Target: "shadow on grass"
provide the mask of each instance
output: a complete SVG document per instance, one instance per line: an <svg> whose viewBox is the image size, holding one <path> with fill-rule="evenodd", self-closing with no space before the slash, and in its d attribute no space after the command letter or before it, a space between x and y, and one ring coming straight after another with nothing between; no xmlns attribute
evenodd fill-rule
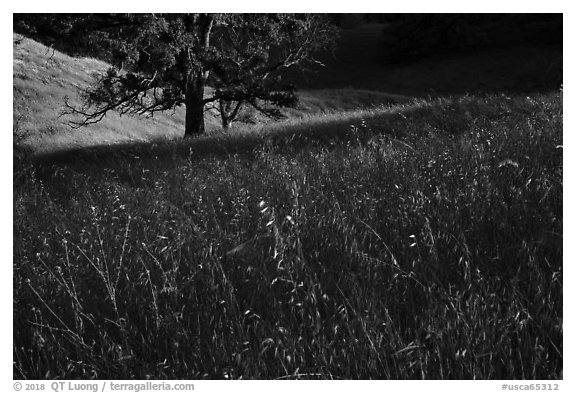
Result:
<svg viewBox="0 0 576 393"><path fill-rule="evenodd" d="M162 142L135 142L85 148L74 148L69 150L35 155L27 160L38 169L44 171L53 166L71 166L75 168L116 166L132 162L150 168L165 163L200 160L206 157L226 157L232 155L242 155L253 156L259 152L266 151L282 154L290 154L306 148L328 149L345 144L354 144L366 142L376 134L384 134L393 141L405 142L425 137L431 132L455 136L461 134L478 118L499 121L504 116L525 116L530 114L529 102L521 96L515 98L504 95L482 95L469 96L465 96L420 100L416 99L411 102L394 106L383 106L370 109L311 116L306 119L291 120L273 124L264 124L251 128L214 132L183 140L174 140Z"/></svg>
<svg viewBox="0 0 576 393"><path fill-rule="evenodd" d="M303 122L294 121L260 126L250 129L215 132L186 139L152 143L148 142L140 142L122 143L81 148L74 148L57 152L36 154L30 158L33 163L43 166L73 164L102 164L106 162L126 159L131 160L160 160L181 159L194 160L209 156L225 156L237 154L252 154L256 151L267 148L273 148L276 152L291 151L310 145L324 146L328 147L338 140L345 140L352 137L358 138L360 133L384 126L395 118L401 119L407 111L411 111L417 108L400 106L356 111L344 113L313 117Z"/></svg>

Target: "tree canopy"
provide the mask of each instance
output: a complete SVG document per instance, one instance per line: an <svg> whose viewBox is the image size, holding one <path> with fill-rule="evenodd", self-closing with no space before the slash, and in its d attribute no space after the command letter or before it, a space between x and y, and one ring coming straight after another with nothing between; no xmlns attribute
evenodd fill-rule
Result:
<svg viewBox="0 0 576 393"><path fill-rule="evenodd" d="M100 16L92 22L90 34L93 41L111 62L112 66L82 93L83 105L75 106L67 102L67 113L81 116L72 124L79 126L99 122L110 111L151 116L156 112L168 110L180 105L186 106L185 136L204 132L204 111L211 107L220 114L223 127L228 127L238 116L243 107L249 106L271 118L280 118L280 108L293 105L298 101L293 86L282 80L281 70L317 61L313 54L332 46L337 31L325 15L311 14L130 14Z"/></svg>

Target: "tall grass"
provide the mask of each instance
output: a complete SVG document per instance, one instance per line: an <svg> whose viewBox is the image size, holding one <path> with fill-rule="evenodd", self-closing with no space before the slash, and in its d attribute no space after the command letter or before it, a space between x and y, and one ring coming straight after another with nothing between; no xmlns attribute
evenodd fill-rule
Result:
<svg viewBox="0 0 576 393"><path fill-rule="evenodd" d="M259 144L240 152L131 157L118 155L95 162L44 163L15 174L14 203L14 378L261 378L320 378L465 379L562 378L562 96L555 94L531 98L473 97L426 106L417 111L401 113L382 123L359 120L342 133L321 132Z"/></svg>

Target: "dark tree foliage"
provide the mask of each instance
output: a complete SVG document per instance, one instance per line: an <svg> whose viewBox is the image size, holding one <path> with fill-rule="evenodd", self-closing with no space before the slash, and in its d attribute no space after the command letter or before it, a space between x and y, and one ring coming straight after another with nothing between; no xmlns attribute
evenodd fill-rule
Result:
<svg viewBox="0 0 576 393"><path fill-rule="evenodd" d="M513 45L557 44L562 42L562 14L392 14L387 16L388 24L384 29L383 42L383 49L388 60L394 62L418 59L435 54L448 52L452 53L479 49L487 47L504 47Z"/></svg>
<svg viewBox="0 0 576 393"><path fill-rule="evenodd" d="M34 14L13 14L14 32L24 35L73 56L88 55L106 60L110 60L101 44L99 30L105 30L128 22L120 16L107 14Z"/></svg>
<svg viewBox="0 0 576 393"><path fill-rule="evenodd" d="M279 73L284 69L316 61L312 54L333 44L336 31L326 16L314 14L132 14L128 15L100 15L94 18L83 18L85 34L98 52L112 63L111 67L83 92L83 105L78 107L67 102L67 114L81 115L73 124L78 127L100 121L110 111L151 116L156 112L172 109L179 105L186 105L185 137L204 132L204 113L207 108L213 108L220 114L223 127L228 127L238 116L243 107L249 106L271 118L282 117L280 108L296 104L297 100L293 86L282 81Z"/></svg>
<svg viewBox="0 0 576 393"><path fill-rule="evenodd" d="M41 38L45 43L46 40L51 41L69 36L69 33L77 21L73 15L61 14L13 14L13 28L16 33L24 34L33 38Z"/></svg>

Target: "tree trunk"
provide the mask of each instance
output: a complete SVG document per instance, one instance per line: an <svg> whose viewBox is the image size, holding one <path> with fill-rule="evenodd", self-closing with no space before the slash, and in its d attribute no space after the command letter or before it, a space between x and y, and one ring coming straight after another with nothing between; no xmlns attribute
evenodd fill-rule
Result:
<svg viewBox="0 0 576 393"><path fill-rule="evenodd" d="M230 107L230 103L220 99L219 104L220 108L220 112L222 127L223 129L227 129L230 127L232 119L229 116Z"/></svg>
<svg viewBox="0 0 576 393"><path fill-rule="evenodd" d="M185 105L186 109L185 126L185 138L204 133L205 129L204 118L204 89L205 81L203 75L195 75L191 72L188 77L186 89Z"/></svg>
<svg viewBox="0 0 576 393"><path fill-rule="evenodd" d="M204 118L204 87L209 74L209 70L204 70L203 67L196 64L197 69L191 69L187 75L185 101L186 108L185 131L185 138L204 133L205 129ZM210 46L210 37L211 31L214 21L213 15L209 14L201 14L197 16L190 16L185 19L186 28L188 32L194 32L196 27L198 29L195 34L199 41L198 53L205 54ZM189 48L188 52L189 60L191 52ZM201 55L200 60L204 57Z"/></svg>

